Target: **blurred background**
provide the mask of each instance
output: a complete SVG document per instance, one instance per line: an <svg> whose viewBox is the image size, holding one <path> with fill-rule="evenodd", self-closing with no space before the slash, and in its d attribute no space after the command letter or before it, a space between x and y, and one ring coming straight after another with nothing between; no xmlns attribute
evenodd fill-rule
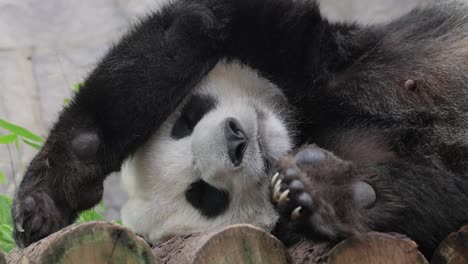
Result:
<svg viewBox="0 0 468 264"><path fill-rule="evenodd" d="M37 0L0 0L0 118L24 127L45 138L67 99L72 96L74 85L82 81L110 45L118 39L126 29L140 17L157 8L167 0ZM363 24L384 23L409 11L417 6L430 4L431 0L319 0L322 11L327 18L334 21L353 21ZM15 144L0 145L0 170L6 178L6 184L0 182L0 193L11 196L20 180L23 172L36 150L20 141L17 147ZM110 220L119 219L119 210L126 197L121 189L118 174L109 176L106 182L104 201L106 218ZM0 129L0 136L8 134L6 130Z"/></svg>

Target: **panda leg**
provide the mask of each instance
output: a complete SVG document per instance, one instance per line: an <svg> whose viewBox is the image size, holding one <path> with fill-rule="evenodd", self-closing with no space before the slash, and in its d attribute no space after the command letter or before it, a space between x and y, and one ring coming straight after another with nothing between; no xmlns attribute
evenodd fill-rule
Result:
<svg viewBox="0 0 468 264"><path fill-rule="evenodd" d="M468 220L468 212L465 207L468 202L467 189L461 176L434 166L417 164L399 159L379 163L366 168L355 167L353 163L340 159L328 151L310 145L302 148L294 154L285 157L278 161L278 173L274 174L271 180L272 200L281 216L281 221L291 229L314 240L321 241L337 241L356 234L369 231L392 232L404 234L417 242L422 253L429 257L438 244L450 233L460 228Z"/></svg>
<svg viewBox="0 0 468 264"><path fill-rule="evenodd" d="M372 207L376 199L374 188L359 178L354 172L352 164L337 157L330 152L312 145L299 149L294 155L289 155L278 161L278 171L271 180L272 199L282 216L283 220L289 222L297 230L304 234L317 240L338 240L369 229L359 221L359 215L351 212L357 208L367 208Z"/></svg>
<svg viewBox="0 0 468 264"><path fill-rule="evenodd" d="M218 61L218 52L215 41L208 40L222 36L222 23L218 21L207 7L192 1L176 1L144 21L132 31L105 56L89 76L70 104L61 114L40 151L31 162L15 195L12 213L14 224L14 237L20 247L24 247L73 222L79 212L92 207L102 198L104 178L108 173L119 170L121 163L139 147L163 122L187 94L206 74Z"/></svg>

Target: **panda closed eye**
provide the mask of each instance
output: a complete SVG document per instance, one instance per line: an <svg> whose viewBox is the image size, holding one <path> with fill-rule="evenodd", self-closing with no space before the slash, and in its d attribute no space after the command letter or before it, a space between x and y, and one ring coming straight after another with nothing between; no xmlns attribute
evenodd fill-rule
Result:
<svg viewBox="0 0 468 264"><path fill-rule="evenodd" d="M207 95L200 94L196 95L193 95L189 102L182 109L180 117L176 121L172 129L171 134L172 138L177 139L181 139L188 136L192 133L194 128L197 124L203 117L206 114L210 111L215 109L217 101L214 97Z"/></svg>

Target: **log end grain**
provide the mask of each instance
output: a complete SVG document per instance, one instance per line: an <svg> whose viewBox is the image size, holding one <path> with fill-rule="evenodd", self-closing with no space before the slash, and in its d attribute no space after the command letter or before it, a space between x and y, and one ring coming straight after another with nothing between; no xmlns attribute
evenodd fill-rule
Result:
<svg viewBox="0 0 468 264"><path fill-rule="evenodd" d="M401 236L397 237L392 235L380 233L370 233L350 238L338 244L330 251L328 259L328 264L350 264L354 263L369 264L392 264L396 263L403 264L427 264L428 262L418 250L417 244L409 239Z"/></svg>
<svg viewBox="0 0 468 264"><path fill-rule="evenodd" d="M235 225L224 229L212 236L200 249L197 253L195 258L194 263L199 264L222 264L235 263L282 264L291 262L284 246L281 242L269 234L253 226L245 225Z"/></svg>

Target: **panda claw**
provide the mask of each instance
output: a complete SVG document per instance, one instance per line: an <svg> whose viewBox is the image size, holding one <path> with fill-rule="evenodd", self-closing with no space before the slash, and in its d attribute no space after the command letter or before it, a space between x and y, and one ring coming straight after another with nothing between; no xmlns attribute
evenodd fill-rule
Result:
<svg viewBox="0 0 468 264"><path fill-rule="evenodd" d="M279 172L276 172L273 176L271 181L271 185L274 186L275 186L275 184L279 176Z"/></svg>
<svg viewBox="0 0 468 264"><path fill-rule="evenodd" d="M296 221L301 217L301 213L300 212L302 208L300 205L299 207L295 208L291 214L291 220Z"/></svg>
<svg viewBox="0 0 468 264"><path fill-rule="evenodd" d="M281 184L282 180L281 179L277 181L274 188L273 199L274 202L278 202L281 195L280 188L281 190Z"/></svg>
<svg viewBox="0 0 468 264"><path fill-rule="evenodd" d="M289 196L290 190L288 189L281 193L281 194L279 198L278 205L283 208L287 206L286 205L289 201L288 194Z"/></svg>
<svg viewBox="0 0 468 264"><path fill-rule="evenodd" d="M16 228L18 232L22 233L25 232L24 228L22 227L22 223L17 222L16 224Z"/></svg>
<svg viewBox="0 0 468 264"><path fill-rule="evenodd" d="M274 187L274 190L278 192L280 191L281 187L282 180L280 178L276 183Z"/></svg>

